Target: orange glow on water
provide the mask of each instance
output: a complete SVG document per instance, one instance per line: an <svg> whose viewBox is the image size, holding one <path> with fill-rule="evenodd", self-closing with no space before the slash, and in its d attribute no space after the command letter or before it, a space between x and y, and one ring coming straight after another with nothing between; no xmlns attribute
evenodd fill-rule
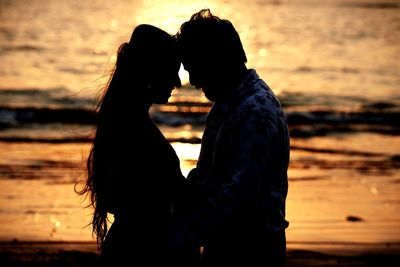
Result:
<svg viewBox="0 0 400 267"><path fill-rule="evenodd" d="M192 107L188 106L184 107L174 106L161 106L159 109L160 111L165 112L173 112L192 113L208 113L210 109L210 107Z"/></svg>

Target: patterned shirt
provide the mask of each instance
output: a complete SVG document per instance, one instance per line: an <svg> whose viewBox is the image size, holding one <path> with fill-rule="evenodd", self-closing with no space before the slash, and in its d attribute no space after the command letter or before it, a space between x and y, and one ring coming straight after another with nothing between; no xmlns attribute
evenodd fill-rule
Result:
<svg viewBox="0 0 400 267"><path fill-rule="evenodd" d="M264 81L260 79L255 70L251 70L247 76L236 90L226 99L215 102L207 118L206 125L202 140L201 151L196 168L189 173L188 180L204 189L207 198L206 205L202 205L197 215L192 218L196 225L191 228L199 233L193 233L196 239L213 229L234 224L241 232L245 227L257 228L257 231L274 232L288 228L288 223L285 219L285 205L288 188L287 168L289 163L290 143L288 127L284 113L278 100L272 91Z"/></svg>

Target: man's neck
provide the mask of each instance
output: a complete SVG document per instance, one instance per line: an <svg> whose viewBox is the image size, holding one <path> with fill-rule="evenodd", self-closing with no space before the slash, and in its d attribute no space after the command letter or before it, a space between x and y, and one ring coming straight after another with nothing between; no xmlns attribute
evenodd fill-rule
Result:
<svg viewBox="0 0 400 267"><path fill-rule="evenodd" d="M231 71L226 75L226 83L223 90L223 95L221 96L221 100L228 98L240 85L246 77L251 70L247 69L245 65L241 66L241 67Z"/></svg>
<svg viewBox="0 0 400 267"><path fill-rule="evenodd" d="M235 78L234 81L235 82L234 86L235 90L242 82L246 77L248 75L249 71L245 65L243 65L235 72L233 74Z"/></svg>

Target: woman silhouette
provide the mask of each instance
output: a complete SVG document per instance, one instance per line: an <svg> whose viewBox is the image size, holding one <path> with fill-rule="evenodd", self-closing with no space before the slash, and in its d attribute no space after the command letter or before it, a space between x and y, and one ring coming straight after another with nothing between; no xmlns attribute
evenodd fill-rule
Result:
<svg viewBox="0 0 400 267"><path fill-rule="evenodd" d="M174 198L177 198L185 180L181 172L179 160L174 150L149 116L149 109L153 103L161 104L167 102L173 89L181 85L178 73L180 62L174 38L162 30L150 25L139 25L134 29L129 43L124 43L119 47L116 65L103 97L98 106L98 119L94 142L87 163L87 179L84 187L78 194L89 194L94 213L92 221L93 231L97 238L101 263L107 264L141 262L148 266L161 262L165 263L169 258L168 250L169 230L173 208ZM114 215L112 226L108 229L107 212Z"/></svg>

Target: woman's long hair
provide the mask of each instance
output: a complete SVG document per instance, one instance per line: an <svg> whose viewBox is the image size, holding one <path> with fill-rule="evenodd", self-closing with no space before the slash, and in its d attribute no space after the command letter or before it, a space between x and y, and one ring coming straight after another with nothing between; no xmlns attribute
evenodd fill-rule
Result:
<svg viewBox="0 0 400 267"><path fill-rule="evenodd" d="M107 233L108 229L107 210L108 212L107 201L108 198L106 190L107 186L107 173L102 170L106 165L104 161L107 154L108 147L107 142L110 142L110 129L112 129L112 119L116 114L119 100L123 95L122 89L127 87L126 83L127 81L126 73L128 68L127 63L127 55L128 43L124 43L119 46L117 57L117 62L111 74L103 95L96 108L97 118L93 144L87 159L87 179L82 189L78 190L75 187L75 191L80 195L84 195L88 194L89 198L89 205L94 209L92 221L93 233L96 237L99 250L101 250L103 242Z"/></svg>
<svg viewBox="0 0 400 267"><path fill-rule="evenodd" d="M151 104L149 97L149 92L145 90L149 72L153 64L170 53L175 45L173 37L167 33L153 26L142 24L135 28L133 32L129 43L123 43L118 50L116 64L105 89L102 97L96 108L97 114L97 125L93 144L87 160L87 178L82 189L78 190L75 186L75 191L80 195L89 195L89 206L94 208L92 221L93 233L96 236L98 248L100 251L108 231L108 223L107 214L113 207L113 196L110 189L111 177L109 169L110 159L116 156L113 142L119 138L122 132L126 123L125 118L132 110L135 106ZM132 99L136 99L136 103L132 103Z"/></svg>

